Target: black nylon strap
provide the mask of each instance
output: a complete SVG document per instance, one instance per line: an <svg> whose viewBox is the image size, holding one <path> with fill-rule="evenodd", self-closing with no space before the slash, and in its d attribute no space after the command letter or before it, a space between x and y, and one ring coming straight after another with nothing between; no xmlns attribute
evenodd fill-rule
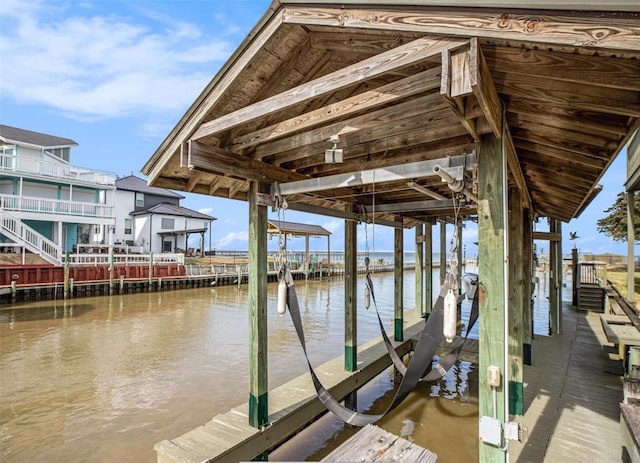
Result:
<svg viewBox="0 0 640 463"><path fill-rule="evenodd" d="M287 285L287 305L306 359L318 397L325 407L344 422L356 426L363 426L374 423L399 405L415 387L429 366L436 351L443 338L442 332L444 299L442 295L448 291L448 281L442 286L441 293L436 302L430 317L427 321L417 345L413 356L406 370L400 385L392 402L383 414L371 415L356 412L341 405L324 387L315 372L308 357L298 302L293 279L289 270L285 269L285 281Z"/></svg>

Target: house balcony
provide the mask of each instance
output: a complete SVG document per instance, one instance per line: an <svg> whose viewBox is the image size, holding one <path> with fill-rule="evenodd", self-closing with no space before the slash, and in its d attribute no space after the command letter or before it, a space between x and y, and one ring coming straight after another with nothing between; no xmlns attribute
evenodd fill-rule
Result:
<svg viewBox="0 0 640 463"><path fill-rule="evenodd" d="M4 195L0 194L0 209L25 213L34 213L51 214L110 219L115 217L114 206L92 203L41 198L29 197L13 195Z"/></svg>
<svg viewBox="0 0 640 463"><path fill-rule="evenodd" d="M46 177L55 180L61 180L86 183L95 185L106 186L115 186L115 181L116 177L114 172L101 171L69 165L61 163L51 162L12 155L0 155L0 173L6 173L16 175L26 175L42 177Z"/></svg>

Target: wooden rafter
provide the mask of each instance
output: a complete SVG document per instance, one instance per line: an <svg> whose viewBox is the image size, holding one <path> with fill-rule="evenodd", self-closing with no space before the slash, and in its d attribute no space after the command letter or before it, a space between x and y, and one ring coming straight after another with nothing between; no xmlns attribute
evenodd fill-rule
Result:
<svg viewBox="0 0 640 463"><path fill-rule="evenodd" d="M426 38L422 38L392 50L385 52L336 72L330 74L240 109L212 121L203 123L196 131L191 138L195 140L230 129L240 124L263 117L291 106L363 81L368 80L397 68L404 67L440 54L443 49L460 44L460 40L448 39L435 40Z"/></svg>
<svg viewBox="0 0 640 463"><path fill-rule="evenodd" d="M426 71L367 92L361 93L336 103L332 103L319 109L299 115L295 117L239 137L233 140L230 151L239 152L244 149L268 141L284 137L298 131L310 128L352 115L356 113L393 103L398 100L437 88L440 83L440 71L437 67L429 71Z"/></svg>

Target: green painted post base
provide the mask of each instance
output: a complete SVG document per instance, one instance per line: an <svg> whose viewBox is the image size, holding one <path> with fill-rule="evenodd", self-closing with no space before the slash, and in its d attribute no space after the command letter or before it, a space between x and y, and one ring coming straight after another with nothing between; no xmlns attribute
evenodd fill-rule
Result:
<svg viewBox="0 0 640 463"><path fill-rule="evenodd" d="M357 371L357 347L353 346L349 346L345 345L345 349L344 353L345 359L345 370L351 372Z"/></svg>
<svg viewBox="0 0 640 463"><path fill-rule="evenodd" d="M523 383L517 382L509 381L509 414L512 415L523 416L524 400L524 392Z"/></svg>
<svg viewBox="0 0 640 463"><path fill-rule="evenodd" d="M401 318L395 318L394 321L394 340L397 342L402 342L403 340L403 319Z"/></svg>
<svg viewBox="0 0 640 463"><path fill-rule="evenodd" d="M345 407L351 410L356 411L357 411L357 391L354 391L345 396L344 403Z"/></svg>
<svg viewBox="0 0 640 463"><path fill-rule="evenodd" d="M249 412L248 410L249 425L255 428L260 428L268 424L268 393L264 393L257 398L251 394L249 396Z"/></svg>
<svg viewBox="0 0 640 463"><path fill-rule="evenodd" d="M532 364L532 345L524 342L523 347L523 363L526 365L531 366Z"/></svg>
<svg viewBox="0 0 640 463"><path fill-rule="evenodd" d="M270 452L268 451L266 451L252 459L252 461L269 461L269 456Z"/></svg>

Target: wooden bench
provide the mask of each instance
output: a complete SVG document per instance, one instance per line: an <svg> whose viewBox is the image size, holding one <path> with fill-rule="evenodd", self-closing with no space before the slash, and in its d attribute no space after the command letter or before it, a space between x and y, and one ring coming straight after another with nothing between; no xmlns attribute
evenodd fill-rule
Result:
<svg viewBox="0 0 640 463"><path fill-rule="evenodd" d="M620 403L620 428L623 446L623 456L622 461L627 462L640 463L640 446L638 436L640 432L640 406L624 403Z"/></svg>
<svg viewBox="0 0 640 463"><path fill-rule="evenodd" d="M619 345L640 346L640 332L631 324L631 320L625 315L603 314L600 317L602 326L608 341L614 344Z"/></svg>

